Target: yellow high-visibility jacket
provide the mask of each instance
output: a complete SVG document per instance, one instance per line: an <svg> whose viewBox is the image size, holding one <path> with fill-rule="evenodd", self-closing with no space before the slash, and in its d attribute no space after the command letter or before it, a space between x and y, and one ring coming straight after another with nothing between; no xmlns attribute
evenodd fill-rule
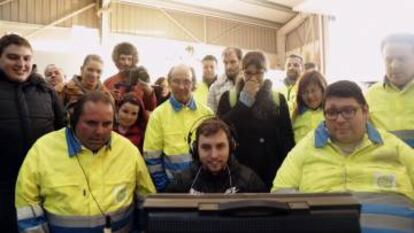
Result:
<svg viewBox="0 0 414 233"><path fill-rule="evenodd" d="M284 95L288 104L289 110L289 111L291 114L296 103L297 87L298 89L297 85L289 85L284 84L283 86L276 89L276 91L277 91L283 95Z"/></svg>
<svg viewBox="0 0 414 233"><path fill-rule="evenodd" d="M190 102L185 106L181 104L172 96L169 100L165 102L154 110L151 115L146 130L144 144L144 158L156 187L160 191L167 187L169 180L173 178L173 174L183 170L189 167L192 158L189 152L189 148L188 139L190 131L195 132L196 126L209 117L213 116L212 111L206 106L196 101L192 98Z"/></svg>
<svg viewBox="0 0 414 233"><path fill-rule="evenodd" d="M198 84L196 89L193 93L194 99L195 97L196 102L202 103L203 105L207 105L207 101L208 97L209 88L205 82L203 81Z"/></svg>
<svg viewBox="0 0 414 233"><path fill-rule="evenodd" d="M134 200L137 195L144 195L155 192L155 188L152 182L144 162L137 148L127 139L112 131L110 142L95 153L81 145L76 137L69 128L65 128L48 134L39 139L29 151L19 172L16 187L16 198L15 203L17 210L18 225L21 232L89 232L102 231L106 219L102 214L111 216L112 222L112 231L132 232L133 220Z"/></svg>
<svg viewBox="0 0 414 233"><path fill-rule="evenodd" d="M385 131L375 129L371 124L367 124L367 132L363 141L353 153L348 155L343 155L339 148L331 142L325 124L321 123L314 133L310 133L297 144L288 155L278 171L274 181L272 191L297 190L300 192L349 192L394 193L405 195L414 201L414 151L402 141L393 135Z"/></svg>
<svg viewBox="0 0 414 233"><path fill-rule="evenodd" d="M378 83L369 88L366 94L366 98L369 106L370 116L371 122L378 128L382 128L392 133L404 141L412 147L414 147L414 81L412 81L401 90L389 84Z"/></svg>
<svg viewBox="0 0 414 233"><path fill-rule="evenodd" d="M324 121L324 117L322 109L313 110L309 109L308 109L303 112L299 114L295 117L293 118L292 116L292 124L294 132L295 139L295 143L297 143L303 138L310 132L314 130L320 123Z"/></svg>

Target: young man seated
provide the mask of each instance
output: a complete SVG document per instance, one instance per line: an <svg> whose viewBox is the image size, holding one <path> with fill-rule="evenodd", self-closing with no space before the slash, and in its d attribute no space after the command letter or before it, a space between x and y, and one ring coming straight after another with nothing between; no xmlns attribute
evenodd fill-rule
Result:
<svg viewBox="0 0 414 233"><path fill-rule="evenodd" d="M173 180L167 188L165 192L172 192L196 194L209 193L224 193L226 194L254 192L266 192L265 186L261 179L249 168L239 163L232 155L236 145L229 128L225 123L217 118L210 118L201 123L197 128L195 141L192 143L191 152L193 159L191 167L175 175Z"/></svg>

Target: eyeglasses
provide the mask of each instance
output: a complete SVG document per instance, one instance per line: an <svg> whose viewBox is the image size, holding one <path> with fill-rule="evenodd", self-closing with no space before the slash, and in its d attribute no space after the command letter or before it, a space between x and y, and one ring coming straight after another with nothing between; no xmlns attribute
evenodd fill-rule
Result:
<svg viewBox="0 0 414 233"><path fill-rule="evenodd" d="M359 108L359 107L352 106L348 106L340 109L335 109L335 108L324 110L324 114L326 119L329 120L336 120L338 117L340 113L342 117L347 120L352 119L355 115Z"/></svg>
<svg viewBox="0 0 414 233"><path fill-rule="evenodd" d="M264 74L264 70L260 70L254 73L250 71L246 71L248 70L244 71L244 75L249 77L254 76L263 76Z"/></svg>

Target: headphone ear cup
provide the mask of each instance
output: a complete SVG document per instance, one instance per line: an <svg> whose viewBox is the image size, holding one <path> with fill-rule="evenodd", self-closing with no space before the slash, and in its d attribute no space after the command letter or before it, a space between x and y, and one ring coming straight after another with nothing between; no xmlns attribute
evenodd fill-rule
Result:
<svg viewBox="0 0 414 233"><path fill-rule="evenodd" d="M231 136L230 145L230 154L234 154L233 153L236 149L237 148L237 144L236 140L232 137Z"/></svg>
<svg viewBox="0 0 414 233"><path fill-rule="evenodd" d="M190 153L192 154L193 160L197 160L199 159L198 156L199 158L198 154L198 150L197 146L198 144L196 140L191 144L190 149Z"/></svg>

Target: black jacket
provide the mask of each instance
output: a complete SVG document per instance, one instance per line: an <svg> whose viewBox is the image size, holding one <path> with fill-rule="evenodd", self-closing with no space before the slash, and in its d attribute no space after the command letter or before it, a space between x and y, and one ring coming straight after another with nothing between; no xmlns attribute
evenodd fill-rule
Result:
<svg viewBox="0 0 414 233"><path fill-rule="evenodd" d="M164 192L171 193L189 193L190 189L192 188L198 192L203 193L225 193L229 188L233 188L238 193L246 193L265 192L266 190L264 184L258 176L249 168L239 163L233 158L229 163L229 168L216 175L211 174L210 172L202 168L199 161L193 161L191 167L175 175L174 178Z"/></svg>
<svg viewBox="0 0 414 233"><path fill-rule="evenodd" d="M4 72L0 68L0 173L0 229L7 229L7 232L17 232L16 216L14 204L14 194L15 184L18 172L26 154L36 139L47 133L64 126L64 115L62 105L57 95L53 89L49 87L42 77L37 74L32 74L26 81L21 83L9 81Z"/></svg>
<svg viewBox="0 0 414 233"><path fill-rule="evenodd" d="M288 153L294 145L294 137L288 107L285 98L279 93L279 106L276 105L273 99L271 89L272 85L269 80L265 80L263 85L257 94L256 99L252 107L248 107L239 101L239 95L245 83L241 79L237 86L237 102L234 107L231 107L229 99L229 91L225 92L220 99L218 107L217 115L236 130L236 139L238 143L238 147L236 148L235 155L239 162L249 167L258 174L265 184L269 191L272 186L273 180L278 169Z"/></svg>

